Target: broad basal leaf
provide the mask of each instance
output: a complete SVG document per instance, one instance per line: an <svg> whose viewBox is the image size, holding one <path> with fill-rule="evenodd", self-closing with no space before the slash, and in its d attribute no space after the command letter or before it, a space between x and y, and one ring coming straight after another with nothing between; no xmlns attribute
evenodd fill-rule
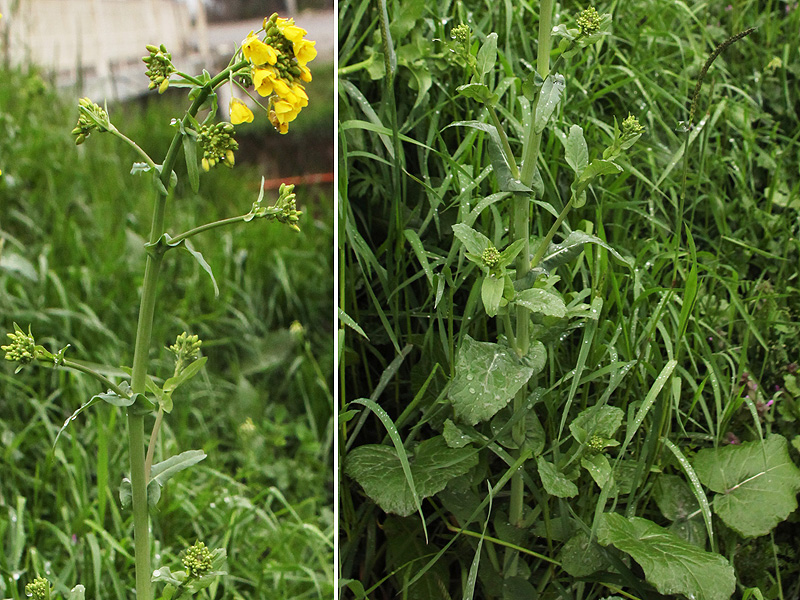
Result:
<svg viewBox="0 0 800 600"><path fill-rule="evenodd" d="M385 511L403 516L409 516L417 510L399 458L396 449L390 446L373 444L360 446L349 452L345 461L345 473L361 485L365 493ZM444 489L450 479L463 474L476 465L478 460L477 451L471 448L449 448L443 436L437 436L419 444L410 456L410 468L416 490L420 500L433 495Z"/></svg>
<svg viewBox="0 0 800 600"><path fill-rule="evenodd" d="M566 306L562 298L556 294L540 288L531 288L520 292L515 297L514 302L519 305L523 306L532 312L554 317L559 318L566 316Z"/></svg>
<svg viewBox="0 0 800 600"><path fill-rule="evenodd" d="M797 508L796 494L800 491L800 470L790 459L787 440L782 435L772 434L766 438L763 445L759 442L746 442L742 444L701 450L696 455L693 466L701 482L717 494L712 502L715 513L730 527L745 536L758 536L767 534Z"/></svg>
<svg viewBox="0 0 800 600"><path fill-rule="evenodd" d="M461 345L456 362L456 372L451 384L448 396L454 407L456 416L461 420L471 425L489 419L507 404L526 383L534 373L534 368L521 363L511 350L499 344L475 341L467 335Z"/></svg>
<svg viewBox="0 0 800 600"><path fill-rule="evenodd" d="M612 545L631 556L643 569L648 582L655 586L658 592L665 595L680 594L695 600L728 600L735 590L736 582L734 570L725 558L718 554L705 551L683 540L673 533L646 519L635 517L627 518L615 513L604 513L601 518L597 532L598 540L601 545Z"/></svg>
<svg viewBox="0 0 800 600"><path fill-rule="evenodd" d="M590 541L588 534L583 531L578 531L564 546L561 551L561 563L564 570L569 574L575 577L584 577L608 567L610 563L602 550L595 541Z"/></svg>

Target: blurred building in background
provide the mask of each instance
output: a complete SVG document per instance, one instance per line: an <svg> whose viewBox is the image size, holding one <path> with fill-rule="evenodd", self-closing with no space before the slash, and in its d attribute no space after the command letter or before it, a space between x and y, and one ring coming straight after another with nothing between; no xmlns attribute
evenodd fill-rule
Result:
<svg viewBox="0 0 800 600"><path fill-rule="evenodd" d="M183 71L192 72L220 61L226 64L235 47L250 29L258 29L264 16L276 11L284 15L296 15L298 9L324 9L330 16L332 41L332 0L180 0L0 0L0 56L6 65L35 64L52 73L60 86L76 86L79 94L95 98L120 99L128 98L147 92L147 81L141 59L146 53L146 44L164 44ZM218 21L240 21L253 20L238 26Z"/></svg>

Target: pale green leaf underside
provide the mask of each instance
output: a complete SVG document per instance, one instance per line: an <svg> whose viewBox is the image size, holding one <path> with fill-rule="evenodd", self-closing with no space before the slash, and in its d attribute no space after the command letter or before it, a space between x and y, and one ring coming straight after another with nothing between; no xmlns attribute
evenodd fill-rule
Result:
<svg viewBox="0 0 800 600"><path fill-rule="evenodd" d="M360 446L348 453L345 462L345 473L361 485L367 495L386 512L406 516L413 514L417 509L399 458L396 449L390 446L372 444ZM465 473L478 463L477 451L471 448L449 448L443 436L437 436L419 444L414 451L410 467L415 487L420 500L433 495L443 490L451 479Z"/></svg>
<svg viewBox="0 0 800 600"><path fill-rule="evenodd" d="M725 558L718 554L706 551L683 540L675 534L646 519L635 517L627 519L617 513L605 513L601 518L597 532L599 544L611 545L630 555L643 569L647 580L662 594L681 594L695 600L728 600L735 590L736 582L734 570Z"/></svg>
<svg viewBox="0 0 800 600"><path fill-rule="evenodd" d="M789 457L787 439L777 434L771 434L765 439L763 450L760 442L750 442L711 449L703 449L697 453L693 465L701 482L717 494L712 503L715 512L730 527L745 536L758 536L767 534L797 508L796 494L800 489L800 470Z"/></svg>

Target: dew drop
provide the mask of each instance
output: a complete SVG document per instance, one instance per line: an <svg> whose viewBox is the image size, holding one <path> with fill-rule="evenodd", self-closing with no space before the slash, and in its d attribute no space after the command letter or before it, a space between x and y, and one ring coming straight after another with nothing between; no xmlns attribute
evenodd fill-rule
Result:
<svg viewBox="0 0 800 600"><path fill-rule="evenodd" d="M475 388L471 387L469 389L469 393L474 394L475 392Z"/></svg>

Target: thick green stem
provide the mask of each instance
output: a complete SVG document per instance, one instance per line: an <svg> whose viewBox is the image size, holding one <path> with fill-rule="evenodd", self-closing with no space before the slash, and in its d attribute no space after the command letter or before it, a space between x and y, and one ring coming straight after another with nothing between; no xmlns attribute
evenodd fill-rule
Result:
<svg viewBox="0 0 800 600"><path fill-rule="evenodd" d="M131 469L132 503L134 522L135 561L136 569L136 600L152 600L150 548L144 425L144 416L137 413L134 405L128 413L129 446ZM134 352L131 386L133 393L145 393L149 350L151 341L158 277L163 254L157 251L148 253L145 271ZM200 89L183 120L185 126L190 124L190 117L194 117L213 90L228 79L229 74L247 66L248 61L241 61L221 71L207 86ZM182 143L182 135L179 130L174 135L163 164L160 179L165 189L170 190L171 176ZM154 245L164 233L164 217L167 197L159 193L156 199L149 240Z"/></svg>
<svg viewBox="0 0 800 600"><path fill-rule="evenodd" d="M520 280L526 276L531 268L529 243L530 233L530 202L527 195L516 194L514 198L513 233L515 240L524 240L524 245L516 261L516 278ZM543 79L549 74L553 4L553 0L542 0L540 4L537 64L537 70ZM538 103L538 95L532 106L528 136L524 149L522 169L520 177L523 184L530 187L533 181L541 140L541 133L535 133L535 113ZM512 476L509 515L510 523L515 526L522 526L524 503L524 484L521 471ZM525 308L518 306L516 310L516 351L522 357L529 351L530 339L530 315ZM519 444L520 454L525 437L525 418L518 421L512 428L513 439ZM524 386L514 397L514 412L526 410L528 387Z"/></svg>

